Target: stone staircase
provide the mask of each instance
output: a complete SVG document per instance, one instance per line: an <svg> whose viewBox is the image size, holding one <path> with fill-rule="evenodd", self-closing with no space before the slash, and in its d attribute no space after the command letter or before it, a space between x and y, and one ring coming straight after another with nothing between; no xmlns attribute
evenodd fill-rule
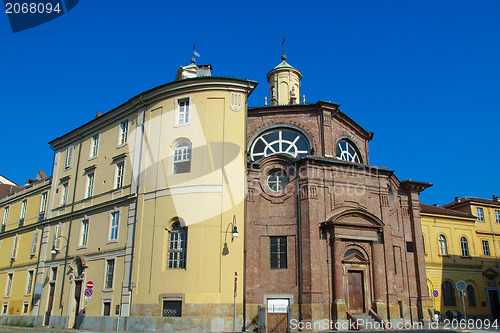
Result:
<svg viewBox="0 0 500 333"><path fill-rule="evenodd" d="M356 325L356 329L359 330L383 330L384 328L383 322L381 318L374 312L370 310L371 311L367 313L355 314L350 314L350 319L355 321L355 322L360 325Z"/></svg>

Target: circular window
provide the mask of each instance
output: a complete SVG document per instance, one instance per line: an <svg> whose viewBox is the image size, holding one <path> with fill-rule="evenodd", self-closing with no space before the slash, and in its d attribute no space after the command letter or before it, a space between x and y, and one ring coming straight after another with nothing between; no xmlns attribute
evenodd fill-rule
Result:
<svg viewBox="0 0 500 333"><path fill-rule="evenodd" d="M339 159L351 162L360 163L361 163L360 156L360 154L358 150L354 144L349 141L345 139L343 139L338 142L337 146L336 155Z"/></svg>
<svg viewBox="0 0 500 333"><path fill-rule="evenodd" d="M300 132L289 129L273 129L262 134L254 140L250 150L250 159L253 161L276 154L283 154L290 155L296 158L304 157L310 154L310 147L308 141L305 136L300 133Z"/></svg>
<svg viewBox="0 0 500 333"><path fill-rule="evenodd" d="M272 170L267 179L267 184L270 189L275 192L281 192L285 189L289 182L289 178L284 170Z"/></svg>

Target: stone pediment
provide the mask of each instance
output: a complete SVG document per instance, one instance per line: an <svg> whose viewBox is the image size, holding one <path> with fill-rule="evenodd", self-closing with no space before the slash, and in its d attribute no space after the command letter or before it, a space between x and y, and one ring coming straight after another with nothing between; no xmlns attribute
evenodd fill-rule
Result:
<svg viewBox="0 0 500 333"><path fill-rule="evenodd" d="M357 227L377 228L378 229L383 227L384 223L376 216L372 214L367 211L359 209L348 209L338 213L329 219L328 219L327 223L335 225L339 225Z"/></svg>
<svg viewBox="0 0 500 333"><path fill-rule="evenodd" d="M491 280L497 277L499 274L496 270L490 267L486 269L482 272L482 275L486 277Z"/></svg>
<svg viewBox="0 0 500 333"><path fill-rule="evenodd" d="M358 253L355 253L343 259L344 264L345 263L358 264L367 264L369 263L362 255Z"/></svg>

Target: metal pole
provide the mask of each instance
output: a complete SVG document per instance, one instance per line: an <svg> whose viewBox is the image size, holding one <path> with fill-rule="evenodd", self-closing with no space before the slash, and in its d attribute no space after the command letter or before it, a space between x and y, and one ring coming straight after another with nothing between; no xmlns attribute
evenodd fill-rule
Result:
<svg viewBox="0 0 500 333"><path fill-rule="evenodd" d="M235 333L235 325L236 309L236 305L237 287L237 272L235 272L234 285L234 292L233 309L233 328L232 332Z"/></svg>
<svg viewBox="0 0 500 333"><path fill-rule="evenodd" d="M464 313L465 319L465 321L467 321L467 317L465 307L464 295L464 291L461 292L462 296L462 300Z"/></svg>

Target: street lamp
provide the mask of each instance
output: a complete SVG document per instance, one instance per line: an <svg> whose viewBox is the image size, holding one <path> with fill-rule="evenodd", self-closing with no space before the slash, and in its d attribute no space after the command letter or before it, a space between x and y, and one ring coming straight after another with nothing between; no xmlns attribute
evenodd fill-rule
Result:
<svg viewBox="0 0 500 333"><path fill-rule="evenodd" d="M227 234L229 233L229 229L230 227L232 231L231 235L231 242L233 242L235 237L236 238L239 237L239 234L237 230L236 221L236 217L237 216L233 215L233 221L230 223L228 225L226 229L225 236L225 240L223 248L222 255L226 255L230 253L229 252L227 241Z"/></svg>

